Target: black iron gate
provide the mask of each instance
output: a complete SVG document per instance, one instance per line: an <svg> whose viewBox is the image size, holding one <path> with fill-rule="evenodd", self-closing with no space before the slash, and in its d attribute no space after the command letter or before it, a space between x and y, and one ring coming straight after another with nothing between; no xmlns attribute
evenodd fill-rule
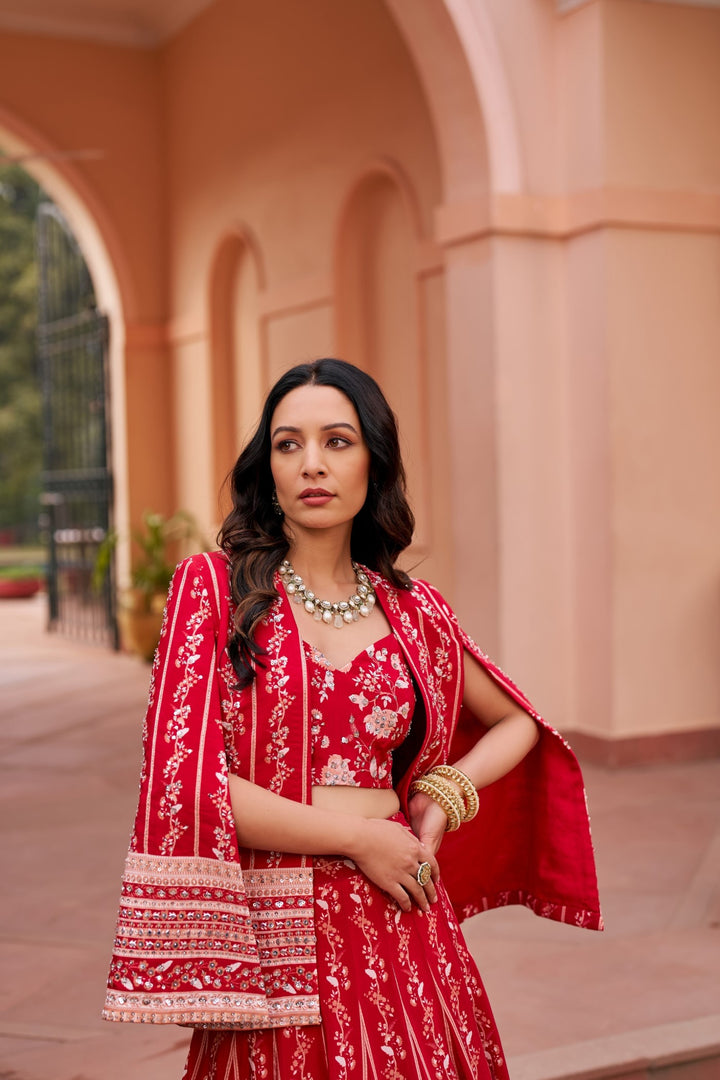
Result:
<svg viewBox="0 0 720 1080"><path fill-rule="evenodd" d="M39 280L38 348L42 381L44 429L43 517L48 543L48 579L49 627L85 639L100 641L117 648L113 574L108 574L99 589L94 586L93 575L98 549L110 529L112 506L112 478L109 466L108 386L107 363L108 321L97 309L92 280L76 240L58 208L49 202L38 208L37 229Z"/></svg>

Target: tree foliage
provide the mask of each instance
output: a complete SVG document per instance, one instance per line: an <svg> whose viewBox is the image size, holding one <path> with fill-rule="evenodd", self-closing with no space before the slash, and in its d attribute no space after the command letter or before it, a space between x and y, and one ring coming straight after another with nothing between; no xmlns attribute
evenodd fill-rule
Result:
<svg viewBox="0 0 720 1080"><path fill-rule="evenodd" d="M46 197L38 184L21 168L12 166L0 167L0 529L12 529L31 539L36 527L42 468L42 419L41 394L36 352L37 304L37 271L35 255L35 220L38 203Z"/></svg>

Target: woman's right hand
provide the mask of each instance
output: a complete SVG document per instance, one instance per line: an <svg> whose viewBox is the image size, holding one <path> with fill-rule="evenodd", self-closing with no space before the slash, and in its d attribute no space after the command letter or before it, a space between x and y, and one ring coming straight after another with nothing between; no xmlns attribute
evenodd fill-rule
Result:
<svg viewBox="0 0 720 1080"><path fill-rule="evenodd" d="M435 883L439 878L439 867L435 856L414 834L410 829L399 822L375 818L361 819L351 850L346 853L370 880L394 899L403 911L410 911L414 902L425 912L437 898ZM424 888L417 881L418 868L423 861L431 865L432 878Z"/></svg>

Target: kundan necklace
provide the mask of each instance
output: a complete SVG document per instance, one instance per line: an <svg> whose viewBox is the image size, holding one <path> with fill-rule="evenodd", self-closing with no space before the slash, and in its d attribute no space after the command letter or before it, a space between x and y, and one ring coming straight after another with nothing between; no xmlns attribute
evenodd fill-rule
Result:
<svg viewBox="0 0 720 1080"><path fill-rule="evenodd" d="M313 615L314 619L339 628L358 620L360 616L369 617L376 601L375 593L367 576L353 561L352 565L357 581L356 592L346 600L334 603L320 599L307 589L301 577L296 573L288 560L284 560L279 568L279 572L288 595L293 602L303 605L306 611Z"/></svg>

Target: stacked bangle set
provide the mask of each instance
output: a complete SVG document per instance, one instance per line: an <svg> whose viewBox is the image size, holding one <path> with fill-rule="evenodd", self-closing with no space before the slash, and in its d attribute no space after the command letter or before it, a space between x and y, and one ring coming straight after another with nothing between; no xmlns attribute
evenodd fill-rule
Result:
<svg viewBox="0 0 720 1080"><path fill-rule="evenodd" d="M435 767L412 783L409 794L422 793L427 795L441 807L448 819L446 831L454 831L459 828L460 824L471 820L476 816L479 806L479 798L475 786L467 775L452 766L444 764Z"/></svg>

